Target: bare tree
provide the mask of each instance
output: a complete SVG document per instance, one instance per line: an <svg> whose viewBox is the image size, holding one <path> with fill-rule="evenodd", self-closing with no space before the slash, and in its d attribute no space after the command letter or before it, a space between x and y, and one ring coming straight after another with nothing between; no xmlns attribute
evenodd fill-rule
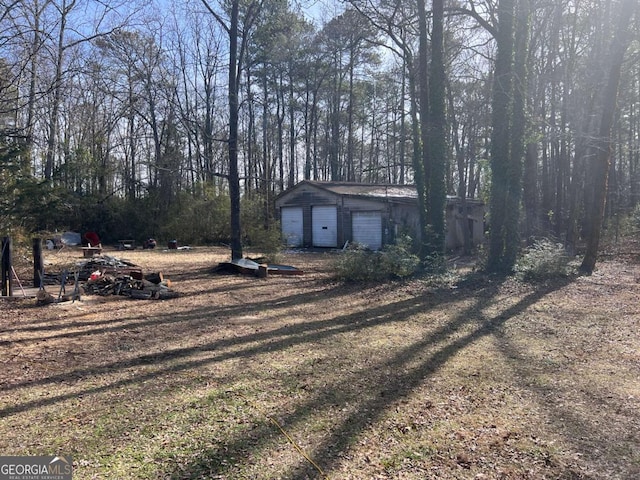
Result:
<svg viewBox="0 0 640 480"><path fill-rule="evenodd" d="M209 4L206 0L201 0L205 7L216 19L227 33L229 38L228 96L229 108L229 128L228 145L229 167L228 176L231 207L230 217L231 231L231 253L232 261L243 258L242 243L242 234L240 212L240 182L238 164L238 126L240 82L240 75L243 57L249 37L249 33L261 8L261 2L255 1L250 3L246 10L242 30L240 30L240 0L232 0L229 20L225 21ZM241 35L241 41L238 45L238 40Z"/></svg>

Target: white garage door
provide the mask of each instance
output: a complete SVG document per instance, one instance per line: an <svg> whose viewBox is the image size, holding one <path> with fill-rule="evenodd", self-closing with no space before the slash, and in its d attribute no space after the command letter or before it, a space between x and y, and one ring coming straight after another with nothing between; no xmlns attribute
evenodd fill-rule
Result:
<svg viewBox="0 0 640 480"><path fill-rule="evenodd" d="M337 247L337 206L314 206L312 209L312 236L313 246L318 247Z"/></svg>
<svg viewBox="0 0 640 480"><path fill-rule="evenodd" d="M281 212L281 228L284 241L287 246L292 247L298 247L303 245L303 212L302 207L282 207Z"/></svg>
<svg viewBox="0 0 640 480"><path fill-rule="evenodd" d="M379 250L382 246L382 220L380 212L352 212L352 238L354 242L364 245L373 250Z"/></svg>

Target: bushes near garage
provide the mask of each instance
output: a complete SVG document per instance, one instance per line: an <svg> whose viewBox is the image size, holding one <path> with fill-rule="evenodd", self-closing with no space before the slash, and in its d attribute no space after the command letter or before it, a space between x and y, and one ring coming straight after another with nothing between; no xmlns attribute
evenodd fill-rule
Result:
<svg viewBox="0 0 640 480"><path fill-rule="evenodd" d="M337 278L344 281L354 281L358 282L373 281L380 281L393 278L401 278L410 276L416 272L420 266L420 260L411 250L412 241L410 237L403 237L398 239L397 244L386 246L382 251L374 252L358 244L352 244L337 257L334 266Z"/></svg>

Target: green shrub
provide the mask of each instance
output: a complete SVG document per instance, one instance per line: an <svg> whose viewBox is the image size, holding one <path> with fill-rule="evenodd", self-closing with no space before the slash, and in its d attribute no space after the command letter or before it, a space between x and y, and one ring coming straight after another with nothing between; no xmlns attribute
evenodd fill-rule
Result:
<svg viewBox="0 0 640 480"><path fill-rule="evenodd" d="M262 196L256 196L252 198L244 198L241 205L242 239L243 246L248 247L254 251L259 252L268 257L270 261L276 261L278 254L281 252L283 244L280 223L273 218L273 213L269 205Z"/></svg>
<svg viewBox="0 0 640 480"><path fill-rule="evenodd" d="M382 280L385 276L382 268L379 268L381 256L381 252L373 252L368 250L362 246L354 243L341 253L335 262L334 266L337 278L346 281L377 281Z"/></svg>
<svg viewBox="0 0 640 480"><path fill-rule="evenodd" d="M630 211L627 215L623 217L620 223L620 232L619 232L622 237L628 237L630 236L637 237L640 232L640 205L637 205L634 209Z"/></svg>
<svg viewBox="0 0 640 480"><path fill-rule="evenodd" d="M345 251L341 252L334 265L336 276L339 280L360 282L367 281L381 281L391 278L400 278L409 276L415 273L420 265L419 258L411 252L411 239L407 237L399 239L397 245L389 245L381 252L373 252L358 244L351 244Z"/></svg>
<svg viewBox="0 0 640 480"><path fill-rule="evenodd" d="M526 249L516 263L514 270L515 270L516 276L524 280L533 281L548 279L548 278L563 277L568 275L572 272L571 260L562 244L553 242L549 239L544 238L537 241L531 246Z"/></svg>
<svg viewBox="0 0 640 480"><path fill-rule="evenodd" d="M388 276L397 277L405 277L413 275L418 269L420 265L420 260L418 256L412 253L412 239L406 235L398 239L396 244L386 246L382 253L382 260L383 268L388 274Z"/></svg>
<svg viewBox="0 0 640 480"><path fill-rule="evenodd" d="M266 256L269 261L277 261L278 255L282 249L282 236L279 222L272 221L268 227L261 225L249 223L245 224L243 230L243 244L248 247L253 251L259 252Z"/></svg>

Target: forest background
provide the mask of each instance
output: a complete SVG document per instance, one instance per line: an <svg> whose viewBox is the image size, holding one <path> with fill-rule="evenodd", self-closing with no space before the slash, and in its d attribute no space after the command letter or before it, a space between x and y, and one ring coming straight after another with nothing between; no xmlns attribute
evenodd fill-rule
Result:
<svg viewBox="0 0 640 480"><path fill-rule="evenodd" d="M598 241L601 226L612 227L640 202L640 33L635 0L570 0L432 1L353 0L328 3L254 0L162 2L144 1L103 2L91 0L2 0L0 10L0 233L65 230L98 231L105 242L123 238L179 239L184 243L233 243L232 213L234 181L239 187L242 244L274 243L279 238L273 199L302 179L423 185L426 229L435 224L427 214L444 194L486 199L490 207L489 223L495 270L510 268L520 239L554 238L573 252ZM230 127L237 119L237 134L231 142ZM237 164L229 160L234 142Z"/></svg>

